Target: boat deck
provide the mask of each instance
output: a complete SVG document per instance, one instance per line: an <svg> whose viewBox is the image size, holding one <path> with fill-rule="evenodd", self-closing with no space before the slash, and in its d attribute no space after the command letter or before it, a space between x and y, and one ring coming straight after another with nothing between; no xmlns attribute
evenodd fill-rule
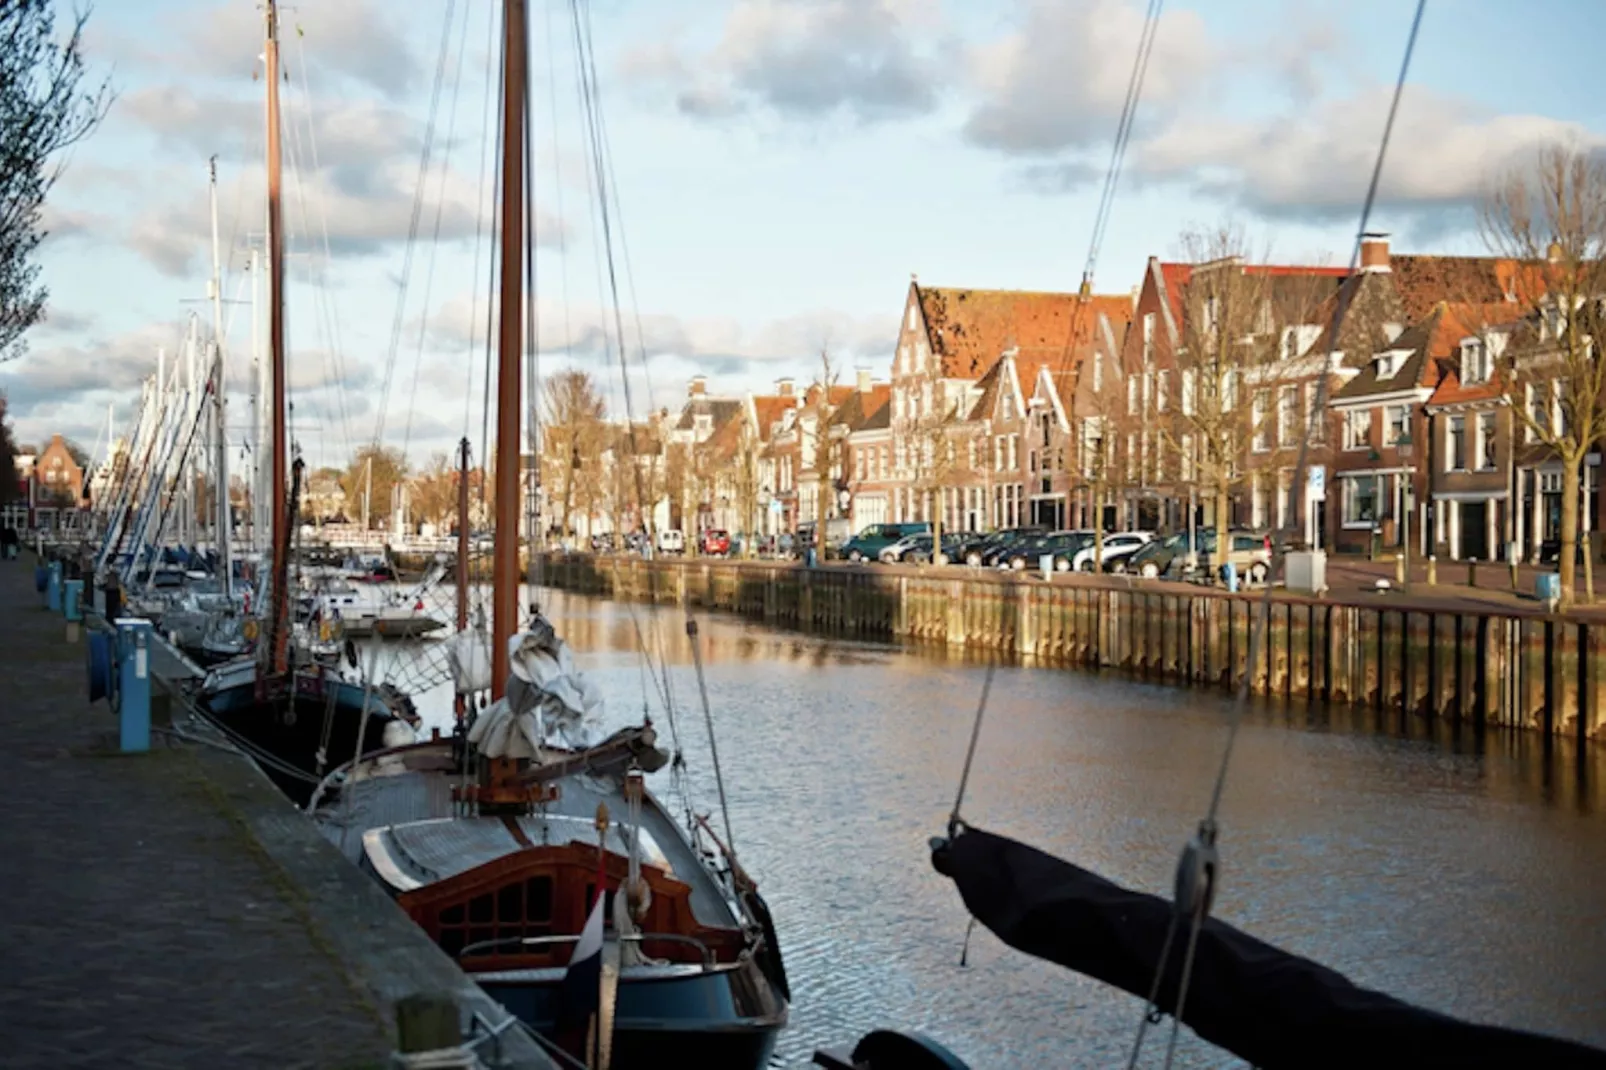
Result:
<svg viewBox="0 0 1606 1070"><path fill-rule="evenodd" d="M469 823L484 828L458 832L448 849L432 849L430 826L398 827L448 818L456 812L450 793L455 777L441 770L414 771L368 777L345 787L341 798L323 807L318 820L324 834L354 862L360 863L364 854L363 833L371 829L391 829L387 845L392 856L401 859L404 878L427 883L519 850L522 846L499 818L476 819ZM626 805L615 784L605 779L576 776L563 779L561 799L547 807L545 817L539 813L519 819L520 830L534 843L595 842L594 818L599 803L607 803L611 821L608 846L614 852L625 853ZM645 861L662 860L675 878L691 886L691 910L698 921L711 926L734 926L737 921L723 891L696 856L675 823L650 793L640 812ZM450 742L444 741L413 749L419 765L450 753Z"/></svg>

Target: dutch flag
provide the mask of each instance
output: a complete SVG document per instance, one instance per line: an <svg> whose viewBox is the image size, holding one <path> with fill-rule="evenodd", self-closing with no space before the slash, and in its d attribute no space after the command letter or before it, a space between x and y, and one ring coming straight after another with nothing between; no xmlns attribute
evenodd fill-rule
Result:
<svg viewBox="0 0 1606 1070"><path fill-rule="evenodd" d="M586 1035L592 1018L599 1010L604 917L605 888L599 887L595 902L577 942L560 986L559 997L559 1036L572 1032L582 1037Z"/></svg>

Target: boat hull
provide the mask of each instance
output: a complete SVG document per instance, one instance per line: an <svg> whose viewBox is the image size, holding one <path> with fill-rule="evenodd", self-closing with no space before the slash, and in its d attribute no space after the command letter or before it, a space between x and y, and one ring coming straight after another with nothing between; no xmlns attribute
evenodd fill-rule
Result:
<svg viewBox="0 0 1606 1070"><path fill-rule="evenodd" d="M401 720L376 694L367 694L361 686L325 675L298 675L293 698L283 683L260 696L254 675L204 693L202 707L225 730L301 773L300 777L263 762L264 772L300 807L309 801L317 777L355 755L360 741L364 753L386 747L386 729ZM320 761L320 750L324 748L327 721L327 747Z"/></svg>
<svg viewBox="0 0 1606 1070"><path fill-rule="evenodd" d="M753 982L742 974L749 966L739 965L734 968L664 977L634 978L622 975L617 990L611 1065L618 1070L680 1066L758 1070L768 1065L787 1017L784 1008L777 1014L760 1018L741 1017L742 990ZM481 974L473 978L489 996L548 1039L559 1043L557 1023L561 978L521 980L507 975Z"/></svg>

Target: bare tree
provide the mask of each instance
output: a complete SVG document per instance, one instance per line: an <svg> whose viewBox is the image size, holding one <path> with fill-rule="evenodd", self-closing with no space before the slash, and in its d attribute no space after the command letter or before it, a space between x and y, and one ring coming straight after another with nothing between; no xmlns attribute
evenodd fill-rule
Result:
<svg viewBox="0 0 1606 1070"><path fill-rule="evenodd" d="M405 454L398 448L370 444L359 448L341 478L341 487L345 498L347 517L361 517L366 515L370 524L375 516L385 517L393 499L394 489L408 480L409 468Z"/></svg>
<svg viewBox="0 0 1606 1070"><path fill-rule="evenodd" d="M942 550L943 516L947 491L959 484L972 469L970 455L974 432L965 421L966 414L962 409L965 393L962 387L952 389L944 377L941 359L928 360L917 391L910 399L917 407L910 426L908 466L913 473L912 487L922 495L922 508L927 509L932 527L932 562L942 564L946 560Z"/></svg>
<svg viewBox="0 0 1606 1070"><path fill-rule="evenodd" d="M1534 160L1503 175L1485 197L1479 218L1490 249L1518 261L1511 284L1526 321L1522 328L1504 335L1499 359L1511 409L1530 440L1553 452L1562 469L1559 573L1563 604L1574 602L1581 480L1586 459L1606 435L1606 362L1601 361L1597 341L1606 336L1606 161L1575 144L1553 143L1542 147ZM1586 553L1586 580L1592 590L1592 562ZM1487 336L1483 345L1501 345Z"/></svg>
<svg viewBox="0 0 1606 1070"><path fill-rule="evenodd" d="M820 353L821 374L811 388L812 443L804 442L811 450L817 485L815 544L818 551L823 557L827 518L831 515L835 497L835 476L842 471L846 440L833 437L831 423L838 409L831 397L837 387L840 375L827 345L822 345Z"/></svg>
<svg viewBox="0 0 1606 1070"><path fill-rule="evenodd" d="M1117 445L1127 424L1125 379L1121 372L1120 355L1106 353L1095 346L1078 365L1073 410L1076 414L1075 468L1086 493L1092 514L1091 526L1094 533L1094 567L1103 559L1104 522L1103 509L1127 484L1117 454Z"/></svg>
<svg viewBox="0 0 1606 1070"><path fill-rule="evenodd" d="M1233 495L1249 474L1246 458L1275 425L1278 394L1273 368L1281 354L1281 326L1302 321L1309 308L1291 312L1275 290L1274 275L1244 270L1244 239L1235 230L1225 228L1209 233L1186 234L1182 242L1193 271L1183 293L1183 313L1175 359L1179 372L1179 396L1162 431L1179 457L1189 456L1197 483L1212 505L1217 559L1226 559Z"/></svg>
<svg viewBox="0 0 1606 1070"><path fill-rule="evenodd" d="M90 13L77 13L65 41L58 40L55 33L55 0L8 0L0 6L0 147L0 269L0 361L20 355L23 335L43 318L48 291L39 281L38 248L46 233L41 225L44 201L62 172L61 153L94 131L113 100L108 82L88 91L81 90L85 73L82 54L82 34Z"/></svg>
<svg viewBox="0 0 1606 1070"><path fill-rule="evenodd" d="M414 478L410 503L417 518L443 531L446 527L445 519L455 513L457 506L457 488L460 475L446 453L435 453L425 468Z"/></svg>
<svg viewBox="0 0 1606 1070"><path fill-rule="evenodd" d="M574 531L572 520L578 490L584 485L589 514L600 497L601 454L606 447L605 404L593 378L586 372L569 368L548 378L544 385L545 413L543 422L542 483L554 492L559 532L566 537Z"/></svg>

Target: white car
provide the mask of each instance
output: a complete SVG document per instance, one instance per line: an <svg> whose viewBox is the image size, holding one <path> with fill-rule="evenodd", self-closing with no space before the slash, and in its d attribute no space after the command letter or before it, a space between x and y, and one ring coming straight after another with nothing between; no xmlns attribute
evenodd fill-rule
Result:
<svg viewBox="0 0 1606 1070"><path fill-rule="evenodd" d="M684 552L685 546L684 532L678 529L661 529L656 536L656 548L659 553L670 554L680 554Z"/></svg>
<svg viewBox="0 0 1606 1070"><path fill-rule="evenodd" d="M1153 534L1145 531L1130 531L1106 535L1103 540L1103 553L1095 563L1096 545L1091 545L1078 552L1072 562L1072 568L1077 571L1088 572L1097 571L1099 566L1111 557L1132 552L1153 540Z"/></svg>
<svg viewBox="0 0 1606 1070"><path fill-rule="evenodd" d="M914 548L923 536L929 544L930 532L919 532L904 536L881 550L878 555L878 559L882 563L894 564L902 561L904 553Z"/></svg>

